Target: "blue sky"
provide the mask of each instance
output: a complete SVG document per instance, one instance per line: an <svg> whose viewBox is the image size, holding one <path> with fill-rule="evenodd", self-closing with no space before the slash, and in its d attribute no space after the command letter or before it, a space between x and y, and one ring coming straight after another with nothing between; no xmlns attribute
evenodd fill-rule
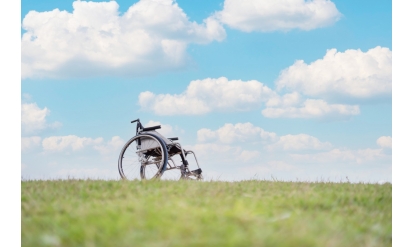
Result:
<svg viewBox="0 0 412 247"><path fill-rule="evenodd" d="M22 176L27 178L92 177L118 178L117 159L121 146L134 134L134 126L129 121L138 117L145 123L161 123L166 135L179 137L183 145L196 151L206 177L228 180L246 179L254 176L290 180L315 180L319 179L365 181L392 181L392 1L381 1L373 3L353 1L314 1L317 12L311 12L306 1L279 1L277 5L262 7L266 1L243 1L244 5L239 4L231 5L232 1L205 1L200 4L189 1L146 1L117 1L119 15L113 13L114 3L99 2L89 6L84 2L77 3L78 16L73 15L73 1L21 1L22 35ZM250 11L252 2L258 11ZM194 93L190 95L189 84ZM128 10L133 5L135 12ZM164 53L158 51L162 46Z"/></svg>

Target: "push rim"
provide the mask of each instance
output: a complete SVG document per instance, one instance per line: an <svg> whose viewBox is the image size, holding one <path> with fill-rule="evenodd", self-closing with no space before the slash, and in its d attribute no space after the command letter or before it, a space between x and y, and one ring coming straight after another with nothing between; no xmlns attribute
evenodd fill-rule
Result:
<svg viewBox="0 0 412 247"><path fill-rule="evenodd" d="M160 178L165 170L167 163L168 157L165 144L156 136L149 134L139 134L128 141L123 148L119 157L118 167L120 175L123 179L134 180L139 180L141 179L148 180ZM144 140L144 145L141 145L140 150L138 147L138 140ZM153 147L151 148L144 148L146 147Z"/></svg>

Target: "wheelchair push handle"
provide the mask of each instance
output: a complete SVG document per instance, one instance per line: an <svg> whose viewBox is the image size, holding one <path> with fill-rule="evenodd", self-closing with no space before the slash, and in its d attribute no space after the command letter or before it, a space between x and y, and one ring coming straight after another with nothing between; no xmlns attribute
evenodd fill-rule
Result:
<svg viewBox="0 0 412 247"><path fill-rule="evenodd" d="M140 119L137 119L130 122L133 123L137 122L136 129L136 135L141 131L149 131L159 129L161 128L161 125L154 126L150 127L144 128L140 121Z"/></svg>
<svg viewBox="0 0 412 247"><path fill-rule="evenodd" d="M131 123L137 122L136 129L136 135L141 131L138 131L144 129L144 128L142 124L141 125L140 119L136 119L136 120L131 121Z"/></svg>

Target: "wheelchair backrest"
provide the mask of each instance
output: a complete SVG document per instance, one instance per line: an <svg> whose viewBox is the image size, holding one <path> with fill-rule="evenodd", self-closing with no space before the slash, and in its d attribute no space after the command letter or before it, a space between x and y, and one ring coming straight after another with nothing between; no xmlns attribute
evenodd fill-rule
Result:
<svg viewBox="0 0 412 247"><path fill-rule="evenodd" d="M141 148L142 152L144 150L153 149L159 147L158 143L154 142L153 139L141 137ZM149 133L155 135L161 139L162 140L163 140L166 145L172 144L172 142L170 140L159 133L153 130L154 131L149 131L141 132L142 134L147 133Z"/></svg>

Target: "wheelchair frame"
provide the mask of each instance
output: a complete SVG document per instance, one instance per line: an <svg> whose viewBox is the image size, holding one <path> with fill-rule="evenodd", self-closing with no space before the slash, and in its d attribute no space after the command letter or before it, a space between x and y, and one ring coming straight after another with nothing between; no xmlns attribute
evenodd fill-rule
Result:
<svg viewBox="0 0 412 247"><path fill-rule="evenodd" d="M118 163L118 167L119 173L122 179L139 179L137 171L140 170L140 179L145 180L160 179L165 172L173 170L180 170L180 175L179 179L188 179L201 180L203 179L202 172L195 154L193 151L183 149L180 143L175 141L179 140L177 137L171 138L166 138L155 130L161 128L161 125L144 128L139 119L131 121L131 123L137 122L136 129L136 135L133 137L125 144L120 153ZM193 155L197 165L197 169L191 171L189 168L189 164L186 157L190 154ZM178 154L180 157L183 164L177 165L173 159ZM140 164L140 169L137 168ZM135 143L135 148L133 145Z"/></svg>

